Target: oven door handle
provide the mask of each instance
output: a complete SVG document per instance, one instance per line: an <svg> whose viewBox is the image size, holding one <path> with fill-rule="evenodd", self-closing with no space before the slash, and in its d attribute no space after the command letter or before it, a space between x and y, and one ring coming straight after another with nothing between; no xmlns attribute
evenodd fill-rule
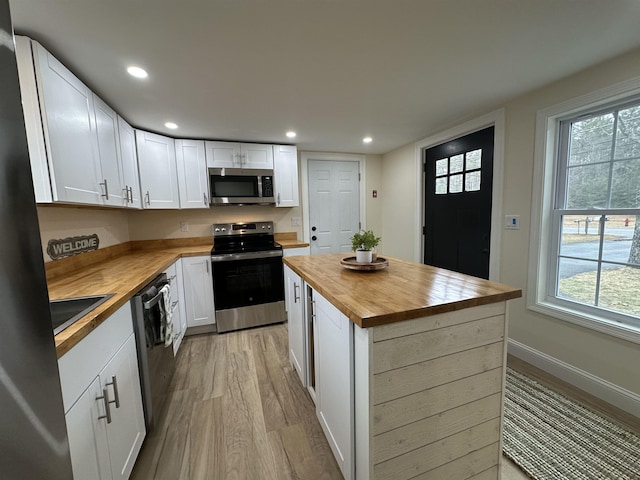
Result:
<svg viewBox="0 0 640 480"><path fill-rule="evenodd" d="M282 250L274 250L272 251L246 252L233 254L235 253L216 255L211 255L211 262L213 263L226 262L233 261L251 259L257 259L277 257L282 257Z"/></svg>

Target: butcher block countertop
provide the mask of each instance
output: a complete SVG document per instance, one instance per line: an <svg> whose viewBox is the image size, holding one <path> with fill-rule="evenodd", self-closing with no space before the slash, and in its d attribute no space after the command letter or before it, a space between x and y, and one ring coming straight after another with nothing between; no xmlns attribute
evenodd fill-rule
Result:
<svg viewBox="0 0 640 480"><path fill-rule="evenodd" d="M198 237L194 238L129 242L111 247L46 263L48 291L50 300L114 293L112 297L54 337L58 359L67 352L118 309L127 302L139 291L180 257L209 255L212 248L212 237ZM276 234L276 238L286 249L309 245L297 240L295 232Z"/></svg>
<svg viewBox="0 0 640 480"><path fill-rule="evenodd" d="M58 359L67 352L118 309L127 302L140 290L179 258L185 256L196 256L210 254L212 244L206 245L189 246L143 250L132 250L111 258L47 279L50 300L114 293L115 295L54 337Z"/></svg>
<svg viewBox="0 0 640 480"><path fill-rule="evenodd" d="M434 267L379 255L389 260L389 266L381 270L364 272L345 269L339 261L349 255L342 253L283 258L283 262L357 325L365 328L509 300L521 297L521 289Z"/></svg>

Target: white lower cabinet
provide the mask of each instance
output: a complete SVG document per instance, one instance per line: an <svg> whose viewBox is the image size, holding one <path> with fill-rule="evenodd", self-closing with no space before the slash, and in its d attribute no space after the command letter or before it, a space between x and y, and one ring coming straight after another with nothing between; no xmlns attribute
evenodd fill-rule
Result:
<svg viewBox="0 0 640 480"><path fill-rule="evenodd" d="M285 286L285 302L288 319L289 361L295 369L303 385L306 386L306 338L307 334L305 326L305 315L303 285L301 278L287 266L284 266Z"/></svg>
<svg viewBox="0 0 640 480"><path fill-rule="evenodd" d="M130 475L146 434L143 411L136 349L130 304L127 303L93 331L59 360L60 375L73 471L75 480L92 479L128 479Z"/></svg>
<svg viewBox="0 0 640 480"><path fill-rule="evenodd" d="M184 280L184 297L186 316L186 325L189 327L197 327L211 325L215 324L215 317L213 291L213 281L211 267L211 256L182 257L182 261Z"/></svg>
<svg viewBox="0 0 640 480"><path fill-rule="evenodd" d="M316 408L316 414L345 480L352 480L355 474L354 449L354 383L353 324L347 317L315 290L312 290L312 301L313 340Z"/></svg>
<svg viewBox="0 0 640 480"><path fill-rule="evenodd" d="M182 259L178 259L175 263L170 266L165 272L171 288L171 304L173 331L173 350L176 356L184 336L187 327L186 322L186 317L184 294L184 281L182 263Z"/></svg>

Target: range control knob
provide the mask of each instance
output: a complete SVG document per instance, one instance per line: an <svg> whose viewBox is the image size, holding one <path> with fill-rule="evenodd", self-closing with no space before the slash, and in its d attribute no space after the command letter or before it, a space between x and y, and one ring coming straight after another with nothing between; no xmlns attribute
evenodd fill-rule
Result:
<svg viewBox="0 0 640 480"><path fill-rule="evenodd" d="M214 232L218 233L219 231L220 233L220 228L216 227L214 230Z"/></svg>
<svg viewBox="0 0 640 480"><path fill-rule="evenodd" d="M226 228L224 227L222 227L221 230L222 232L226 232Z"/></svg>
<svg viewBox="0 0 640 480"><path fill-rule="evenodd" d="M261 228L264 229L267 227L264 225L263 224Z"/></svg>
<svg viewBox="0 0 640 480"><path fill-rule="evenodd" d="M270 230L271 229L271 225L268 225L267 228L268 229Z"/></svg>

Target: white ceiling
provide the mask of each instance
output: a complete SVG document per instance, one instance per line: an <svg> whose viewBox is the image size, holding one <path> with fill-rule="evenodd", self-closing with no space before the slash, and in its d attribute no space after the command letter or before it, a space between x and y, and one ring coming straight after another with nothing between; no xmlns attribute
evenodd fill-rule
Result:
<svg viewBox="0 0 640 480"><path fill-rule="evenodd" d="M367 153L384 153L435 132L452 122L499 107L505 100L640 46L640 1L634 0L10 0L15 30L41 42L134 126L178 137L287 143L284 133L291 128L299 132L295 142L301 150ZM145 67L151 76L145 81L133 80L123 69L132 63ZM171 132L163 124L170 119L181 129ZM361 139L369 134L375 140L366 146Z"/></svg>

